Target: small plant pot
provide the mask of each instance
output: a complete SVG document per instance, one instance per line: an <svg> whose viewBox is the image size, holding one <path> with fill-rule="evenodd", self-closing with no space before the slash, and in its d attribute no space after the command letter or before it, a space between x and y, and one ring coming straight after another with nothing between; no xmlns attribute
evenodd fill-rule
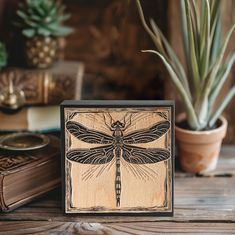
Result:
<svg viewBox="0 0 235 235"><path fill-rule="evenodd" d="M177 143L179 159L181 167L184 171L192 173L203 173L211 171L216 168L220 151L223 138L225 137L227 130L227 121L224 117L220 117L218 124L216 129L209 130L203 131L193 131L184 129L177 126L175 127L176 143ZM177 122L179 123L184 120L184 115L178 115Z"/></svg>
<svg viewBox="0 0 235 235"><path fill-rule="evenodd" d="M35 36L35 37L28 39L25 40L25 56L27 65L32 68L38 68L42 69L49 68L54 63L57 56L58 46L58 38L48 37Z"/></svg>

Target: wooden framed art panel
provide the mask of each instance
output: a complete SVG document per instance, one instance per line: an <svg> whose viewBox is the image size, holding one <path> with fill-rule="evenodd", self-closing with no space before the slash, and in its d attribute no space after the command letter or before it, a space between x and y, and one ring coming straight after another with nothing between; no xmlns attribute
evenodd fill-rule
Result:
<svg viewBox="0 0 235 235"><path fill-rule="evenodd" d="M128 214L141 215L152 214L173 216L174 156L174 102L168 101L64 101L61 106L62 146L63 202L64 212L70 214L75 213L88 214L92 213L103 214Z"/></svg>

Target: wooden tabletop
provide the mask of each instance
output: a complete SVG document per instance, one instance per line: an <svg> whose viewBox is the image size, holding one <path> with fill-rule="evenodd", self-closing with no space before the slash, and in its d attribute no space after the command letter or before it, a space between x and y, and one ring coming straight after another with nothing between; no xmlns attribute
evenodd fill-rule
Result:
<svg viewBox="0 0 235 235"><path fill-rule="evenodd" d="M125 234L144 234L148 235L153 234L229 234L235 234L235 147L225 146L222 150L217 169L209 174L205 175L198 175L188 174L177 171L175 179L175 213L174 217L160 217L100 216L65 216L61 210L60 189L55 190L43 198L9 213L0 213L0 234L8 235L13 234L84 234L89 235L98 234L102 235Z"/></svg>

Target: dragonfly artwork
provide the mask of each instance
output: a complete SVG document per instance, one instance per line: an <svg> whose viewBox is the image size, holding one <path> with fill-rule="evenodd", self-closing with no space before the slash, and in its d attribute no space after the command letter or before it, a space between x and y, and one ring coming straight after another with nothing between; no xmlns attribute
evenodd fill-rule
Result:
<svg viewBox="0 0 235 235"><path fill-rule="evenodd" d="M84 164L94 166L105 166L112 163L115 165L115 176L114 183L116 198L116 206L118 209L121 205L122 185L122 165L127 165L134 175L152 176L149 170L145 170L148 164L154 164L168 160L171 156L171 151L167 148L156 148L142 147L146 144L157 140L167 133L171 127L170 121L165 117L161 120L147 127L129 131L127 130L137 121L133 122L133 114L129 113L126 113L123 118L115 120L110 113L103 113L103 123L109 131L109 134L100 130L93 129L77 121L69 120L65 123L65 127L70 134L80 141L90 144L91 148L74 148L70 149L65 153L68 160L81 164ZM92 144L97 144L100 146L93 147ZM90 176L90 171L88 171L86 175ZM137 145L141 143L141 147Z"/></svg>

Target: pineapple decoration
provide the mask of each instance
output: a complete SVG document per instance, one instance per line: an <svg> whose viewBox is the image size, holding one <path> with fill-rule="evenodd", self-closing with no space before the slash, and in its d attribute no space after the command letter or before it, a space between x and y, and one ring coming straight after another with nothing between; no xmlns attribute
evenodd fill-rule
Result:
<svg viewBox="0 0 235 235"><path fill-rule="evenodd" d="M27 64L31 67L38 68L47 68L52 65L56 58L58 47L59 38L63 37L71 33L72 29L63 25L63 22L68 19L71 15L63 13L65 8L59 1L51 0L25 0L24 2L19 4L19 9L17 10L18 20L15 24L21 31L25 39L25 55Z"/></svg>

